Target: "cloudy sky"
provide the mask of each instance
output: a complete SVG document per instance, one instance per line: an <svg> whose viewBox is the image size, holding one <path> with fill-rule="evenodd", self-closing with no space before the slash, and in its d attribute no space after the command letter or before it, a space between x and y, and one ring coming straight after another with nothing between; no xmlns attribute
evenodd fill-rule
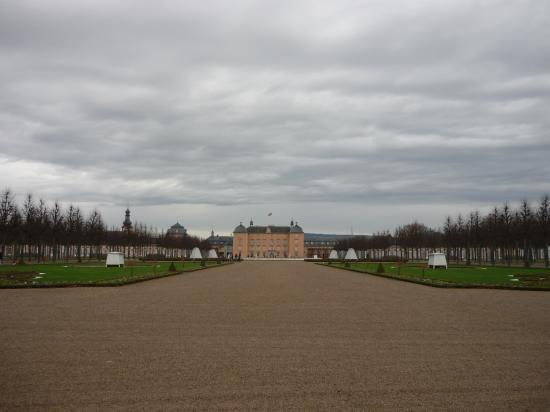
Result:
<svg viewBox="0 0 550 412"><path fill-rule="evenodd" d="M272 224L285 224L293 216L308 232L369 233L417 219L438 227L445 215L526 198L535 201L550 190L550 2L544 0L418 1L280 1L46 1L0 0L0 188L9 187L21 197L28 191L46 199L77 203L87 209L98 206L109 224L120 224L127 204L136 219L162 229L178 220L196 234L230 232L241 220L267 224L267 212L273 212Z"/></svg>

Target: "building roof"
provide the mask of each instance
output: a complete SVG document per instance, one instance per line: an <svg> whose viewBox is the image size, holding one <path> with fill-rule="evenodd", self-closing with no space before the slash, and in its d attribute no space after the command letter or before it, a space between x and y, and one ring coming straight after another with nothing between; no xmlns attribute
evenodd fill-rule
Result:
<svg viewBox="0 0 550 412"><path fill-rule="evenodd" d="M278 226L274 225L260 226L255 226L252 220L250 221L250 225L247 229L241 222L232 233L303 233L302 228L298 224L293 222L293 220L289 226Z"/></svg>
<svg viewBox="0 0 550 412"><path fill-rule="evenodd" d="M246 228L242 225L242 221L234 230L233 232L236 233L245 233L247 232Z"/></svg>
<svg viewBox="0 0 550 412"><path fill-rule="evenodd" d="M128 207L125 212L125 218L123 222L122 228L126 230L131 230L132 228L132 223L130 219L130 211Z"/></svg>
<svg viewBox="0 0 550 412"><path fill-rule="evenodd" d="M231 236L226 236L212 235L206 239L211 245L222 246L226 245L229 246L233 244L233 237Z"/></svg>
<svg viewBox="0 0 550 412"><path fill-rule="evenodd" d="M330 234L307 233L305 233L304 238L305 241L332 241L336 242L337 241L349 239L356 237L371 237L368 235L362 235Z"/></svg>
<svg viewBox="0 0 550 412"><path fill-rule="evenodd" d="M289 233L290 231L290 227L288 226L276 226L271 225L267 226L251 226L247 228L247 232L250 233Z"/></svg>
<svg viewBox="0 0 550 412"><path fill-rule="evenodd" d="M182 237L186 236L187 232L187 231L178 221L177 223L171 226L167 231L167 235L173 236L176 237Z"/></svg>

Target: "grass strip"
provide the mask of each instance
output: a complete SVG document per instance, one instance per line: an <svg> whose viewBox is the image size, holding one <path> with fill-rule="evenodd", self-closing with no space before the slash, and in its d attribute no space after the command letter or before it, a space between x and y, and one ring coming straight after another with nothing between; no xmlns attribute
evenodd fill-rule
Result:
<svg viewBox="0 0 550 412"><path fill-rule="evenodd" d="M341 262L330 264L318 262L317 264L376 276L434 287L445 288L480 289L528 290L533 291L550 291L550 280L545 281L537 285L521 283L521 277L528 275L517 274L518 284L508 284L487 282L482 279L476 280L475 282L461 281L458 282L447 279L442 279L435 277L427 277L412 273L397 273L386 270L385 273L379 273L367 266L371 264L364 264L358 267L352 262L348 268ZM542 269L506 268L502 268L508 271L523 272L541 272L545 276L550 275L547 269ZM444 274L445 272L442 268L435 271L427 272L431 275L435 276L439 273ZM423 270L417 265L412 266L401 266L404 271L412 267L418 270ZM454 269L462 269L466 270L481 269L476 267L470 268L463 268L451 268ZM500 276L510 276L506 272ZM510 279L503 278L503 282L505 280L510 281ZM499 268L492 268L496 270L502 270ZM431 269L425 269L426 272ZM466 274L471 276L471 273Z"/></svg>
<svg viewBox="0 0 550 412"><path fill-rule="evenodd" d="M0 280L0 289L40 288L78 287L105 287L122 286L150 280L183 274L211 268L224 266L232 263L226 262L218 264L209 262L206 266L202 266L198 263L188 268L184 268L191 263L186 263L183 270L171 271L163 270L156 273L151 272L126 275L126 274L111 278L94 280L63 280L59 279L51 281L47 281L33 282L32 280L21 282L11 282L8 280ZM5 271L5 267L0 270L0 274ZM42 268L44 271L49 269Z"/></svg>

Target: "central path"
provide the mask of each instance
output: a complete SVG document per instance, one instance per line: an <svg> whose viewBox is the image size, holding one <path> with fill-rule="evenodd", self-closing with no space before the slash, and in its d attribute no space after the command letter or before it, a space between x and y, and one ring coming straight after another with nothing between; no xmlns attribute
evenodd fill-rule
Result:
<svg viewBox="0 0 550 412"><path fill-rule="evenodd" d="M364 409L387 410L405 409L545 410L550 404L550 293L540 292L438 289L300 262L256 262L247 262L116 288L78 288L31 290L0 290L0 410L144 409L148 410L193 409L310 409Z"/></svg>

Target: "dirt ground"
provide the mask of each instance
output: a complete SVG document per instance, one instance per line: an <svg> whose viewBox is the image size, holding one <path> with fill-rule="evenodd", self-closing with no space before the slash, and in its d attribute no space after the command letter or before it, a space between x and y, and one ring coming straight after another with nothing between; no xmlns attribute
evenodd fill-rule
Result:
<svg viewBox="0 0 550 412"><path fill-rule="evenodd" d="M178 410L185 409L266 410L550 410L550 292L443 289L433 288L300 262L257 262L247 262L121 287L29 290L0 290L0 410Z"/></svg>

